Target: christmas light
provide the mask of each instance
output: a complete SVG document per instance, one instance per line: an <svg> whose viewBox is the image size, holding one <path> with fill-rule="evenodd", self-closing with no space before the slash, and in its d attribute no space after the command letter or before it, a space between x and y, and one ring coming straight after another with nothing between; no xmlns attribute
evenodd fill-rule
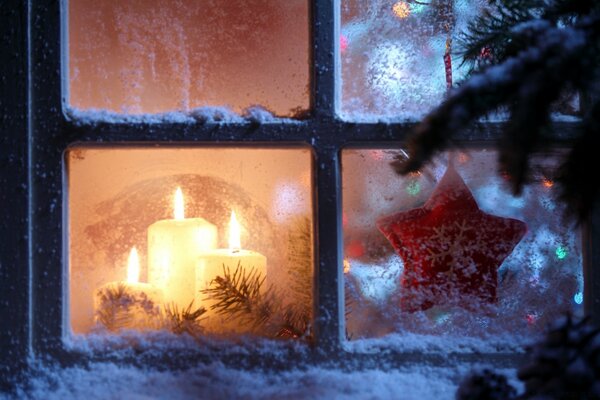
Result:
<svg viewBox="0 0 600 400"><path fill-rule="evenodd" d="M349 273L351 269L351 266L350 262L346 259L344 259L343 262L343 273L345 274Z"/></svg>
<svg viewBox="0 0 600 400"><path fill-rule="evenodd" d="M544 178L542 182L542 183L544 187L549 188L553 187L554 183L553 180L552 180L548 178Z"/></svg>
<svg viewBox="0 0 600 400"><path fill-rule="evenodd" d="M345 35L341 34L340 37L340 51L343 53L347 49L348 45L348 39Z"/></svg>
<svg viewBox="0 0 600 400"><path fill-rule="evenodd" d="M566 247L562 246L558 246L555 251L556 257L560 260L561 260L567 257L568 253Z"/></svg>
<svg viewBox="0 0 600 400"><path fill-rule="evenodd" d="M409 195L414 196L418 195L420 193L421 189L420 183L417 181L413 181L407 185L406 190Z"/></svg>
<svg viewBox="0 0 600 400"><path fill-rule="evenodd" d="M399 1L393 5L392 9L394 13L398 18L403 19L407 18L410 14L411 10L409 5L407 2L403 1Z"/></svg>
<svg viewBox="0 0 600 400"><path fill-rule="evenodd" d="M573 298L574 302L579 305L583 303L583 293L581 292L579 292L575 294Z"/></svg>

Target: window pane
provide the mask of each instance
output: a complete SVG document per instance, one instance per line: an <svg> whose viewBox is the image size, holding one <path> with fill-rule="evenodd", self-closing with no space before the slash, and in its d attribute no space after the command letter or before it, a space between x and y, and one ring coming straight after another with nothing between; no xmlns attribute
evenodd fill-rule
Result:
<svg viewBox="0 0 600 400"><path fill-rule="evenodd" d="M562 219L563 207L555 200L556 189L552 180L553 167L557 164L557 154L548 154L534 161L534 176L521 197L513 197L506 189L504 179L496 175L496 151L476 150L452 153L453 167L448 167L447 154L419 173L402 177L393 172L390 162L403 154L401 150L345 150L342 155L343 177L343 223L345 278L348 336L353 339L381 337L393 333L400 334L401 340L396 341L397 335L387 336L391 342L408 346L435 343L473 345L480 339L511 346L523 343L565 312L582 313L583 290L580 234L574 225ZM439 342L437 335L460 340Z"/></svg>
<svg viewBox="0 0 600 400"><path fill-rule="evenodd" d="M457 54L459 34L467 30L468 23L485 10L489 3L484 0L437 0L429 1L407 0L341 0L341 31L340 35L341 77L341 117L348 120L376 121L382 118L397 121L418 120L442 102L450 86L454 86L465 77L468 67ZM579 95L569 90L558 99L552 109L555 118L570 120L580 114ZM493 119L505 119L505 113L497 113L489 117Z"/></svg>
<svg viewBox="0 0 600 400"><path fill-rule="evenodd" d="M140 331L162 330L176 334L189 333L194 335L249 332L270 337L310 337L309 322L312 317L312 157L309 148L224 148L220 147L164 148L114 147L71 147L66 156L68 171L68 201L69 319L73 333L118 333L125 329ZM193 300L190 312L203 307L207 310L192 321L181 321L182 310L186 310ZM230 308L239 312L219 314L223 307L212 308L222 300L231 301ZM246 276L247 290L243 286L242 276Z"/></svg>
<svg viewBox="0 0 600 400"><path fill-rule="evenodd" d="M457 82L463 77L466 69L460 67L460 61L452 58L452 41L466 26L467 22L477 15L485 1L479 0L440 1L380 0L364 1L356 0L341 0L341 36L340 40L342 89L341 115L348 120L375 119L386 117L402 120L417 120L442 101L447 90L448 81ZM445 58L448 49L451 57ZM446 70L452 63L448 75Z"/></svg>
<svg viewBox="0 0 600 400"><path fill-rule="evenodd" d="M293 116L309 107L308 0L253 0L238 2L223 0L188 1L174 0L157 1L137 0L117 1L107 0L69 0L69 57L70 107L83 110L102 109L125 114L158 113L176 110L183 111L210 106L228 107L238 113L251 106L259 105L279 116Z"/></svg>

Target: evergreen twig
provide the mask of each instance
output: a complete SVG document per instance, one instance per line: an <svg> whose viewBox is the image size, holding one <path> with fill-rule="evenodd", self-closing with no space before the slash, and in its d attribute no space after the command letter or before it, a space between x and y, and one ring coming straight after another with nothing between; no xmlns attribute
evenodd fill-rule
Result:
<svg viewBox="0 0 600 400"><path fill-rule="evenodd" d="M289 234L288 241L288 266L287 270L291 281L290 288L295 294L294 300L297 302L299 310L296 311L304 315L296 321L305 320L309 320L312 314L313 292L313 265L312 242L312 223L308 217L302 217L293 226Z"/></svg>
<svg viewBox="0 0 600 400"><path fill-rule="evenodd" d="M104 287L96 293L98 304L95 314L96 322L106 329L113 332L123 328L145 329L154 327L156 319L160 316L160 308L143 292L131 291L127 285L119 283L117 285Z"/></svg>
<svg viewBox="0 0 600 400"><path fill-rule="evenodd" d="M193 305L194 301L192 300L186 308L179 309L175 303L168 304L164 306L164 316L167 327L172 333L179 334L187 333L192 336L196 336L204 330L200 322L202 316L206 313L206 309L203 307L198 307L197 309L193 309Z"/></svg>
<svg viewBox="0 0 600 400"><path fill-rule="evenodd" d="M202 291L208 298L217 301L210 308L220 314L226 316L230 319L236 318L240 318L251 322L255 325L259 325L269 318L271 311L270 301L264 296L260 294L265 278L260 275L257 270L252 269L248 273L239 261L235 269L232 273L229 267L223 264L223 276L217 276L210 284L209 288Z"/></svg>
<svg viewBox="0 0 600 400"><path fill-rule="evenodd" d="M561 169L558 181L569 211L577 213L581 220L587 216L600 192L600 181L585 179L579 174L594 167L596 146L589 146L600 134L600 119L596 117L600 99L600 3L591 0L492 0L492 9L469 26L469 32L462 36L464 61L473 63L476 72L452 93L448 99L426 117L414 130L408 144L409 160L396 159L392 166L397 172L404 174L418 170L435 155L450 146L454 135L481 117L506 106L510 115L509 123L505 125L500 148L500 168L512 182L514 193L519 193L528 176L530 155L552 134L550 120L555 105L568 91L580 91L589 102L581 125L581 133Z"/></svg>

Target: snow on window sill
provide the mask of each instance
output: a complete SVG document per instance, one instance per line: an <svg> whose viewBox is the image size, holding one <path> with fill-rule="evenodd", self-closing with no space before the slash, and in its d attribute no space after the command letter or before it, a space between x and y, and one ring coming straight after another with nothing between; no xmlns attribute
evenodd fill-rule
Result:
<svg viewBox="0 0 600 400"><path fill-rule="evenodd" d="M247 354L286 354L291 351L298 354L308 353L309 347L305 342L290 340L272 340L255 336L215 337L206 336L202 337L193 337L187 334L178 335L164 331L157 331L141 332L130 330L124 330L118 334L96 333L81 335L71 335L63 339L64 346L67 351L72 351L88 356L99 355L103 356L112 355L123 359L143 353L160 355L161 354L183 351L189 355L200 355L219 356Z"/></svg>
<svg viewBox="0 0 600 400"><path fill-rule="evenodd" d="M187 111L174 111L162 113L146 114L131 114L119 113L107 110L99 109L90 109L84 110L68 107L64 110L68 119L72 121L75 125L91 125L100 123L119 124L170 124L193 124L197 123L204 124L250 124L301 123L304 121L288 118L283 118L275 116L270 112L262 107L258 106L253 106L246 109L241 115L236 113L227 107L203 107L194 109Z"/></svg>
<svg viewBox="0 0 600 400"><path fill-rule="evenodd" d="M385 350L403 352L410 352L442 354L455 353L523 353L526 346L531 345L535 337L523 335L517 335L510 333L488 337L470 337L454 335L446 335L442 336L411 333L407 332L390 334L379 338L367 338L348 341L344 342L344 349L349 352L371 354Z"/></svg>

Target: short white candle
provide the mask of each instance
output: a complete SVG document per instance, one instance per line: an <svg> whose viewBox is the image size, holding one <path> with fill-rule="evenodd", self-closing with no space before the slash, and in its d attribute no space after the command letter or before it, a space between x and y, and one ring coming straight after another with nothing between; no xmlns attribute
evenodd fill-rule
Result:
<svg viewBox="0 0 600 400"><path fill-rule="evenodd" d="M107 283L96 290L94 298L94 309L97 322L104 323L101 314L108 315L114 324L105 328L116 330L122 328L141 330L152 329L158 326L160 310L164 300L162 290L151 284L139 282L140 265L137 251L134 246L130 252L128 259L127 280Z"/></svg>
<svg viewBox="0 0 600 400"><path fill-rule="evenodd" d="M148 228L148 278L149 282L163 289L165 294L165 302L174 303L179 308L185 308L197 297L195 287L197 258L200 252L216 248L217 242L217 227L202 218L185 218L183 196L180 188L176 189L174 204L174 219L169 219L157 221Z"/></svg>
<svg viewBox="0 0 600 400"><path fill-rule="evenodd" d="M207 312L202 316L206 318L203 325L212 330L219 330L219 327L223 322L216 312L217 311L209 309L216 301L205 299L206 296L200 292L209 288L212 281L218 276L223 276L223 272L224 266L228 267L232 275L239 263L243 267L247 275L251 273L262 276L260 278L266 278L266 271L267 261L265 256L257 252L249 250L241 249L240 238L240 226L236 219L235 212L232 212L229 229L229 249L217 249L205 251L200 254L198 259L196 277L196 291L202 299L201 304L206 308ZM266 289L266 280L262 283L261 292Z"/></svg>

